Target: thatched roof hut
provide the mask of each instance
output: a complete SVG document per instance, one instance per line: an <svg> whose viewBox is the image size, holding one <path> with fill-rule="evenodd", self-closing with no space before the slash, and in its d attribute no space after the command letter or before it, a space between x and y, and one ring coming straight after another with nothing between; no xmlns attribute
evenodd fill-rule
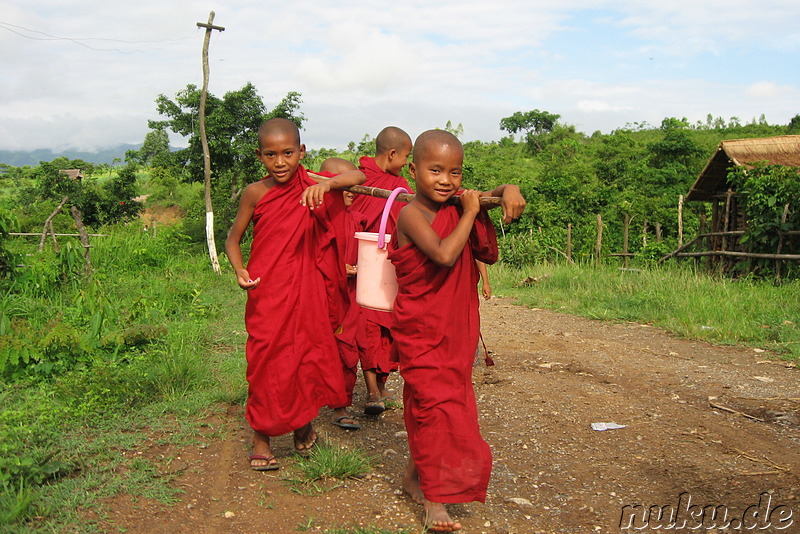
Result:
<svg viewBox="0 0 800 534"><path fill-rule="evenodd" d="M800 254L796 253L800 231L777 231L777 247L775 252L753 252L750 244L743 246L739 239L746 233L747 223L745 215L740 208L740 197L728 179L729 170L739 166L752 167L761 162L768 164L800 168L800 135L786 135L775 137L726 140L721 142L686 196L686 201L711 202L711 221L708 229L705 213L700 213L700 232L698 236L661 259L661 261L674 257L707 257L709 267L716 268L720 266L727 271L736 263L745 259L774 260L777 277L781 277L781 262L787 260L800 260ZM788 205L784 213L784 223L789 210ZM693 247L700 250L688 252Z"/></svg>
<svg viewBox="0 0 800 534"><path fill-rule="evenodd" d="M686 197L686 201L710 201L724 196L730 187L727 180L728 170L736 166L753 166L756 162L796 167L800 167L800 135L785 135L775 137L725 140L720 143L715 153L710 159L690 190Z"/></svg>
<svg viewBox="0 0 800 534"><path fill-rule="evenodd" d="M84 176L81 169L61 169L58 173L65 175L69 178L73 180L83 180Z"/></svg>

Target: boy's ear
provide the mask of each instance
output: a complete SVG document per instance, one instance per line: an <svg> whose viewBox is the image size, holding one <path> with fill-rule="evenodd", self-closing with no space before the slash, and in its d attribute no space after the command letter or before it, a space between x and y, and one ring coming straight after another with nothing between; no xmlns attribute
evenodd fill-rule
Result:
<svg viewBox="0 0 800 534"><path fill-rule="evenodd" d="M413 180L416 180L416 171L415 164L412 162L408 164L408 166L409 172Z"/></svg>
<svg viewBox="0 0 800 534"><path fill-rule="evenodd" d="M300 147L300 158L301 160L305 158L306 154L306 148L304 144L301 144Z"/></svg>

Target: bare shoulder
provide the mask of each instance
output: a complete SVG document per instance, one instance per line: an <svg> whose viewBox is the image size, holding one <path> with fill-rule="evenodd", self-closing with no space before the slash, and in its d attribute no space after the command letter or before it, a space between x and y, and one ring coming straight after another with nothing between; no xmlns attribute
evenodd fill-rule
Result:
<svg viewBox="0 0 800 534"><path fill-rule="evenodd" d="M245 189L242 195L242 202L250 203L254 205L260 200L262 196L268 192L271 187L267 179L263 179L256 182L249 184Z"/></svg>

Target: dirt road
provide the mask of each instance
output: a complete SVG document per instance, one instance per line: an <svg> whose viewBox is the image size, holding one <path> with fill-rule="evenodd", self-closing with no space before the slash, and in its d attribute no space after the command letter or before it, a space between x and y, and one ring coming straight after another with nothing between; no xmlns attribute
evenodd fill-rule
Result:
<svg viewBox="0 0 800 534"><path fill-rule="evenodd" d="M800 532L800 372L793 366L753 349L722 347L678 339L647 325L602 323L548 311L514 306L508 300L494 299L481 305L485 343L495 352L495 367L476 366L474 377L483 434L494 452L494 469L487 502L452 506L449 511L464 524L462 532L496 534L621 532L620 524L653 533L669 525L670 504L675 510L675 520L692 525L692 515L706 522L693 532L738 532L752 525L760 532ZM315 422L328 441L348 447L359 446L377 457L377 466L368 476L314 496L293 493L284 478L292 476L291 436L274 439L283 469L269 474L249 471L246 456L250 435L240 407L230 407L211 418L204 431L219 437L200 439L198 445L178 450L157 445L128 453L163 458L164 472L179 472L176 482L183 492L178 503L170 506L122 495L109 502L110 511L100 527L109 532L265 533L320 532L339 526L383 527L388 532L420 532L420 509L399 491L407 450L400 409L376 417L361 417L364 429L350 433L332 426L326 409ZM598 432L590 425L597 422L613 422L626 427ZM711 518L709 506L726 506L728 519ZM363 406L364 392L360 383L356 392L356 407ZM399 392L402 380L394 378L389 387ZM660 521L651 505L667 513Z"/></svg>

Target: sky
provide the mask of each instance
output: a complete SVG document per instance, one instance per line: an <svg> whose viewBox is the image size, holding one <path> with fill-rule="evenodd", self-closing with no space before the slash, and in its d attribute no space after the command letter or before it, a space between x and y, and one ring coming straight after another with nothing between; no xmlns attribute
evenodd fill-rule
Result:
<svg viewBox="0 0 800 534"><path fill-rule="evenodd" d="M400 126L414 138L427 129L463 125L462 141L495 141L508 134L499 129L500 120L518 111L540 110L561 115L560 121L586 133L609 132L638 122L658 126L666 116L705 122L709 114L749 122L764 115L769 124L788 124L800 109L800 0L460 0L383 2L372 0L296 0L292 2L233 0L222 2L171 0L0 0L0 150L73 149L90 151L126 143L141 143L148 130L147 121L160 118L154 101L161 93L172 99L189 84L202 85L201 53L205 29L197 28L215 11L214 24L226 28L211 34L209 92L218 97L252 82L269 110L291 91L300 92L306 121L301 135L308 149L333 148L339 150L389 125ZM176 146L186 142L173 137Z"/></svg>

